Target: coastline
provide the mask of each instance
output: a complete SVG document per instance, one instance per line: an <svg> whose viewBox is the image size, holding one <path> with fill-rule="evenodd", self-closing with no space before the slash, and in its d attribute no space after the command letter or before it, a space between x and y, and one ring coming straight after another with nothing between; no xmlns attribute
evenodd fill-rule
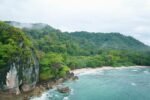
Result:
<svg viewBox="0 0 150 100"><path fill-rule="evenodd" d="M84 68L72 70L70 72L74 73L75 76L79 76L79 75L84 73L87 74L96 73L94 72L107 70L116 69L120 69L133 68L145 68L149 66L128 66L116 67L106 66L102 66L104 67L90 68Z"/></svg>
<svg viewBox="0 0 150 100"><path fill-rule="evenodd" d="M0 90L0 95L1 99L0 100L30 100L31 98L37 96L35 97L40 97L44 92L49 90L50 89L58 88L58 84L59 85L68 80L74 80L77 78L73 75L75 74L70 73L67 77L63 78L60 78L56 80L43 81L36 84L35 88L34 88L30 91L26 92L22 92L22 93L18 95L9 93L10 92L1 92Z"/></svg>
<svg viewBox="0 0 150 100"><path fill-rule="evenodd" d="M85 74L91 74L97 72L106 70L119 69L135 68L145 68L149 67L150 68L149 66L128 66L124 67L126 66L119 67L103 66L104 67L90 68L84 68L72 70L71 69L70 73L73 73L72 76L69 77L65 79L61 79L63 78L54 81L50 81L38 83L34 89L28 92L23 93L19 95L17 95L6 93L1 93L0 91L0 96L2 100L29 100L31 96L32 97L37 96L41 96L43 92L47 91L47 90L55 88L58 85L68 80L74 80L74 77L76 80L75 76L79 76Z"/></svg>

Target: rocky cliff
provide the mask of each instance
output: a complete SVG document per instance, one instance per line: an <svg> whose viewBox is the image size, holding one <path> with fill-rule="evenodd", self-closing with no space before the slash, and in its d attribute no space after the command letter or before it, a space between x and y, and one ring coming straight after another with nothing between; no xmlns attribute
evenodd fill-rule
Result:
<svg viewBox="0 0 150 100"><path fill-rule="evenodd" d="M1 22L0 23L0 90L12 93L18 94L22 91L25 92L29 91L34 88L39 79L39 66L37 58L36 58L34 49L29 41L27 36L20 30L18 29Z"/></svg>
<svg viewBox="0 0 150 100"><path fill-rule="evenodd" d="M36 58L32 55L30 55L32 56L28 58L28 60L24 61L27 63L22 63L22 59L17 60L19 61L13 62L8 66L9 68L9 70L5 71L3 76L0 76L0 77L4 77L4 81L3 79L2 84L3 89L9 91L9 92L19 94L21 90L22 91L26 92L29 91L34 88L37 82L38 82L39 76L39 66Z"/></svg>

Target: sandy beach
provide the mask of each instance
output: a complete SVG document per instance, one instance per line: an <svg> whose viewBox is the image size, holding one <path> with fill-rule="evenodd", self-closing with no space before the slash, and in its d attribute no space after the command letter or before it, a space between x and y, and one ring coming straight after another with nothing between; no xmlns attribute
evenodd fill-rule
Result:
<svg viewBox="0 0 150 100"><path fill-rule="evenodd" d="M72 72L76 75L79 76L77 75L83 74L87 74L94 73L100 71L106 70L117 69L131 68L136 68L134 67L139 68L144 68L148 66L132 66L124 67L126 66L118 67L104 66L105 67L91 68L84 68L72 70L70 71Z"/></svg>

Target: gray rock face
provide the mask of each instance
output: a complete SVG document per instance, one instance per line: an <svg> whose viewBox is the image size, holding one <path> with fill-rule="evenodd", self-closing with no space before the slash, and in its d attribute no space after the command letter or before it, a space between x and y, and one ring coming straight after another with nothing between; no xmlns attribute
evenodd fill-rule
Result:
<svg viewBox="0 0 150 100"><path fill-rule="evenodd" d="M8 89L17 94L20 94L20 91L18 85L19 87L19 82L17 72L17 70L14 62L12 66L11 66L9 71L6 76L6 85L7 89Z"/></svg>
<svg viewBox="0 0 150 100"><path fill-rule="evenodd" d="M37 60L32 54L32 59L29 60L27 65L28 65L30 66L26 66L29 68L23 67L23 72L22 72L24 80L23 78L23 81L21 89L25 92L29 91L34 88L39 79L39 65Z"/></svg>
<svg viewBox="0 0 150 100"><path fill-rule="evenodd" d="M21 58L17 57L16 58L17 60L16 61L11 63L8 67L8 69L3 71L4 72L0 74L0 80L1 78L0 85L0 89L2 90L9 91L11 93L20 94L20 91L26 92L29 91L34 88L39 79L39 65L37 59L33 53L31 54L33 55L31 55L26 59L25 60Z"/></svg>

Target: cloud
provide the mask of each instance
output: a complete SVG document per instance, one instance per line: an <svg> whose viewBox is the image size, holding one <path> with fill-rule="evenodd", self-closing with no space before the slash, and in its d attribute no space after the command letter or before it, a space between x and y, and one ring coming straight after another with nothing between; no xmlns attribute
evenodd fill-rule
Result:
<svg viewBox="0 0 150 100"><path fill-rule="evenodd" d="M58 28L64 31L80 31L82 30L86 31L103 32L120 32L126 35L131 35L149 45L150 45L150 37L148 37L150 32L150 19L149 21L150 15L150 0L97 0L0 0L0 20L11 20L23 22L40 22L47 23L52 26L56 28Z"/></svg>

